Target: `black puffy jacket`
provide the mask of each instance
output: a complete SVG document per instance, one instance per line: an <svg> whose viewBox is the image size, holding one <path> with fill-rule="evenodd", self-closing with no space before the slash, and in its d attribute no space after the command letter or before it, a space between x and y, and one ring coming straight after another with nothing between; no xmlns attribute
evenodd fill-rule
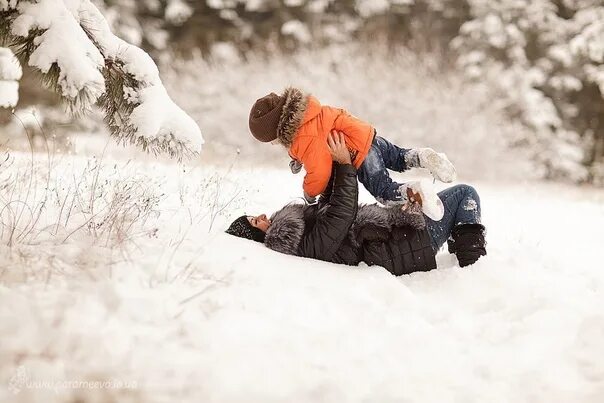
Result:
<svg viewBox="0 0 604 403"><path fill-rule="evenodd" d="M425 220L419 209L415 208L403 211L400 206L382 207L375 205L358 205L358 186L355 168L351 165L334 164L334 172L325 193L321 195L318 204L309 206L294 204L288 205L271 216L272 223L266 234L265 245L272 249L283 253L350 265L358 265L362 260L369 265L380 265L395 275L407 274L415 271L426 271L436 268L435 254L431 246L430 237L425 227Z"/></svg>

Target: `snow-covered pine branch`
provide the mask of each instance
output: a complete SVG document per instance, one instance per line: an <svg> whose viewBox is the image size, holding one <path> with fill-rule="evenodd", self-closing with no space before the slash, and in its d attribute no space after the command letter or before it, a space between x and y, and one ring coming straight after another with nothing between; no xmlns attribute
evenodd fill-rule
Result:
<svg viewBox="0 0 604 403"><path fill-rule="evenodd" d="M22 75L22 71L21 66L16 58L10 49L0 47L0 108L13 108L18 103L18 95L19 81Z"/></svg>
<svg viewBox="0 0 604 403"><path fill-rule="evenodd" d="M105 110L106 120L112 135L118 142L134 144L154 154L165 153L179 159L192 156L199 152L203 143L201 132L195 121L172 101L161 81L157 67L147 53L113 35L104 17L89 0L0 0L0 39L10 44L23 62L40 71L46 84L60 94L69 104L74 113L86 112L96 102Z"/></svg>

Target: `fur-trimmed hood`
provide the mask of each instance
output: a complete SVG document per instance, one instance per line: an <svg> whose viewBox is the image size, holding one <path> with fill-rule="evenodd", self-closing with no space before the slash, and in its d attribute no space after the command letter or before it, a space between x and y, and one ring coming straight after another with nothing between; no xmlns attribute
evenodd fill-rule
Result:
<svg viewBox="0 0 604 403"><path fill-rule="evenodd" d="M289 87L284 92L282 96L285 97L285 101L279 121L277 129L277 139L287 148L289 148L293 142L295 135L300 127L304 123L304 119L308 105L310 96L299 89L291 87Z"/></svg>
<svg viewBox="0 0 604 403"><path fill-rule="evenodd" d="M426 226L425 219L419 206L414 205L403 211L400 205L385 207L375 204L371 205L360 205L354 222L349 231L348 238L351 244L358 248L362 242L358 235L365 226L370 225L390 232L393 227L410 226L418 230L423 230ZM285 254L294 255L300 255L300 246L306 225L305 216L306 209L316 209L310 214L318 214L316 207L299 204L289 204L272 215L271 224L267 231L264 244L271 249Z"/></svg>
<svg viewBox="0 0 604 403"><path fill-rule="evenodd" d="M305 229L304 212L305 205L299 204L289 204L271 216L271 224L266 233L264 244L271 249L285 254L298 255L299 246Z"/></svg>

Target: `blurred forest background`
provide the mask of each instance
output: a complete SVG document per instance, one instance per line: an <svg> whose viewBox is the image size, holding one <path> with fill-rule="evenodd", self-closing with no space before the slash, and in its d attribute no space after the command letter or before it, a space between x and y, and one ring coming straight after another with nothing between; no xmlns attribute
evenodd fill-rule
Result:
<svg viewBox="0 0 604 403"><path fill-rule="evenodd" d="M379 133L404 146L430 146L448 153L466 176L495 175L519 165L530 164L523 172L539 177L604 185L604 1L590 0L340 0L95 0L117 35L149 52L159 65L163 80L176 101L198 121L207 142L201 158L214 162L242 158L264 163L283 163L284 153L274 147L255 143L247 131L247 114L254 99L292 84L317 95L322 102L343 107L377 127ZM88 141L78 145L79 138L104 132L100 114L75 118L66 114L55 95L43 89L35 75L26 69L20 84L20 100L15 112L0 111L0 142L15 148L24 140L23 127L56 137L66 150L77 152L96 143ZM486 169L496 161L497 169Z"/></svg>

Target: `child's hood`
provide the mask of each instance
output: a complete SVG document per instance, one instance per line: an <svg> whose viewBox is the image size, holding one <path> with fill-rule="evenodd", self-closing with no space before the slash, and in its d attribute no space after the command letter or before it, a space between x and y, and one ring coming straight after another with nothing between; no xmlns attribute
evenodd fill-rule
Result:
<svg viewBox="0 0 604 403"><path fill-rule="evenodd" d="M285 90L283 95L286 99L279 121L277 132L277 138L287 149L291 146L294 140L296 134L301 126L318 115L321 111L321 106L318 100L296 88L290 87Z"/></svg>

